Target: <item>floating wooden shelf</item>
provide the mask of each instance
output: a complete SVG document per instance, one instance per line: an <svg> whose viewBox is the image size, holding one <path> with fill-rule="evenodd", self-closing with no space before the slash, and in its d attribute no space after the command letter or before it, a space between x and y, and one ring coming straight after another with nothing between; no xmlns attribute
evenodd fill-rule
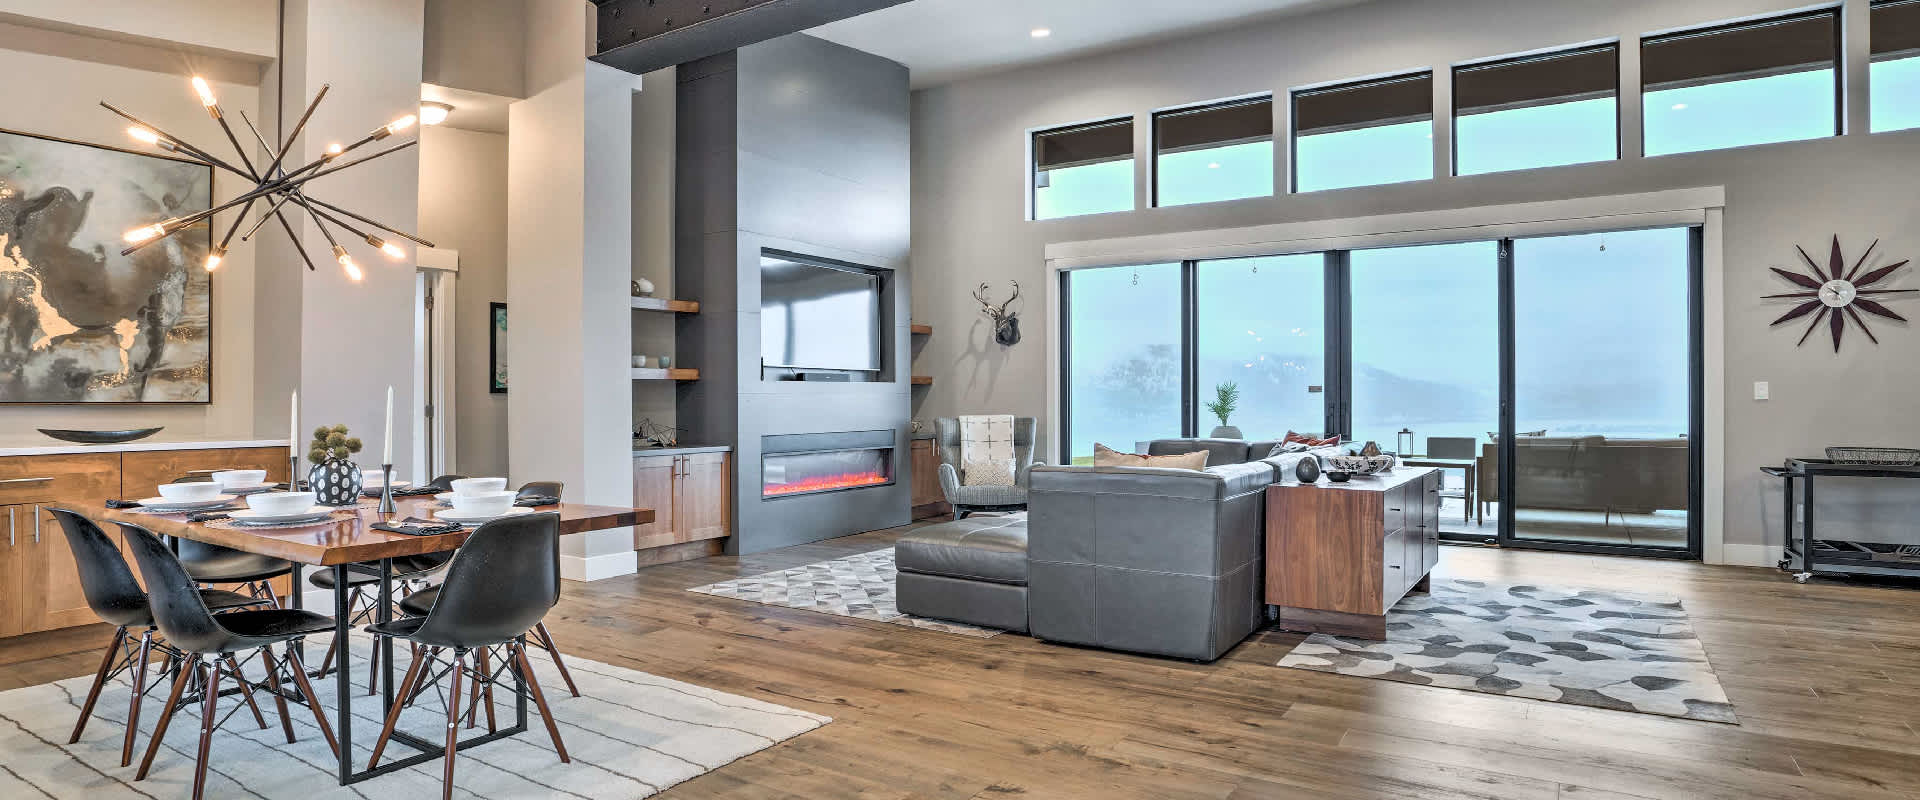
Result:
<svg viewBox="0 0 1920 800"><path fill-rule="evenodd" d="M911 384L922 386L932 385L933 381L932 376L924 375L915 375L911 377Z"/></svg>
<svg viewBox="0 0 1920 800"><path fill-rule="evenodd" d="M933 331L932 326L928 324L915 323L910 325L910 333L914 335L931 335Z"/></svg>
<svg viewBox="0 0 1920 800"><path fill-rule="evenodd" d="M668 299L649 297L631 297L632 308L638 310L661 311L681 313L698 313L701 304L697 301Z"/></svg>
<svg viewBox="0 0 1920 800"><path fill-rule="evenodd" d="M633 368L631 371L633 380L664 380L687 381L699 380L699 369L675 368L670 369L648 368Z"/></svg>

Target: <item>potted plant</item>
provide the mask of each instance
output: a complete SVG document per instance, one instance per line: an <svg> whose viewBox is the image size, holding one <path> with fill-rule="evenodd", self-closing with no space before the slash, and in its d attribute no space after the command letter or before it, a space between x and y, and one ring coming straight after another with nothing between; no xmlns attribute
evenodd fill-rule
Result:
<svg viewBox="0 0 1920 800"><path fill-rule="evenodd" d="M360 468L350 459L351 455L360 451L363 445L359 437L348 437L348 427L343 424L316 428L307 458L314 465L309 471L309 487L315 494L315 503L331 506L344 506L356 503L363 488L363 478Z"/></svg>
<svg viewBox="0 0 1920 800"><path fill-rule="evenodd" d="M1227 381L1216 385L1216 398L1205 406L1221 423L1209 434L1213 438L1242 439L1242 433L1238 428L1228 424L1230 415L1236 410L1239 396L1239 390L1236 382Z"/></svg>

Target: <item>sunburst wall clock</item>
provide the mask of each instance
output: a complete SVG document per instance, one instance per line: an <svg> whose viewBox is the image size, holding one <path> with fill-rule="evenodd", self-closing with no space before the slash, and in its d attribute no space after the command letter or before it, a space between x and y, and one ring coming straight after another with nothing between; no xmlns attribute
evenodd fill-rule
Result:
<svg viewBox="0 0 1920 800"><path fill-rule="evenodd" d="M1878 345L1878 340L1860 312L1904 323L1907 319L1884 305L1881 300L1906 299L1895 296L1914 293L1920 290L1883 288L1880 284L1909 262L1902 260L1861 274L1862 269L1878 244L1877 238L1848 269L1836 234L1832 239L1827 266L1824 270L1804 249L1796 245L1797 252L1813 273L1809 275L1774 267L1771 271L1804 290L1795 292L1766 295L1763 299L1791 299L1802 301L1770 324L1776 326L1813 315L1797 344L1803 344L1824 322L1829 330L1834 351L1839 352L1848 320L1852 321L1870 341Z"/></svg>

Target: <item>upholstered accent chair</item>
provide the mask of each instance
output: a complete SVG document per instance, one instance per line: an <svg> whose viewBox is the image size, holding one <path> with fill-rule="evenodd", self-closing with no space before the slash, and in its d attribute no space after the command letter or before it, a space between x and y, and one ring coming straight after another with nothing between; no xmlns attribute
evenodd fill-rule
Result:
<svg viewBox="0 0 1920 800"><path fill-rule="evenodd" d="M936 419L936 441L939 458L939 480L945 499L952 507L956 519L965 519L970 513L1026 510L1030 470L1037 462L1033 454L1036 443L1037 421L1032 417L1015 417L1014 422L1015 486L968 486L962 484L961 431L958 418L942 417Z"/></svg>

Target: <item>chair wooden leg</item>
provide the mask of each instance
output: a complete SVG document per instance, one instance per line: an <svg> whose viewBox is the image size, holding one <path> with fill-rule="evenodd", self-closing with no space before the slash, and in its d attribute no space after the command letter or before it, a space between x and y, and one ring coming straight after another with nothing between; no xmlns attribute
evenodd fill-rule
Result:
<svg viewBox="0 0 1920 800"><path fill-rule="evenodd" d="M562 763L570 763L570 758L561 738L557 725L539 685L531 664L525 653L524 645L517 642L511 646L520 674L544 721L556 750Z"/></svg>
<svg viewBox="0 0 1920 800"><path fill-rule="evenodd" d="M130 765L138 731L140 714L146 687L147 663L155 630L150 627L143 633L133 666L131 676L132 688L122 751L121 768Z"/></svg>
<svg viewBox="0 0 1920 800"><path fill-rule="evenodd" d="M410 694L404 693L397 695L400 699L401 704L409 706L416 702L428 687L428 683L424 681L419 681ZM424 648L425 656L430 669L432 661L442 652L442 648L436 647ZM420 650L416 644L416 652Z"/></svg>
<svg viewBox="0 0 1920 800"><path fill-rule="evenodd" d="M290 668L289 671L305 700L305 704L310 708L316 719L317 723L336 759L339 757L339 745L333 730L329 724L317 696L312 687L305 670L294 648L294 642L286 642L287 650L285 661Z"/></svg>
<svg viewBox="0 0 1920 800"><path fill-rule="evenodd" d="M202 656L195 654L187 657L180 666L167 700L135 777L136 781L144 779L147 775L156 754L165 736L171 720L178 706L185 687L202 661Z"/></svg>
<svg viewBox="0 0 1920 800"><path fill-rule="evenodd" d="M233 672L233 677L239 685L244 699L255 717L260 729L264 730L269 727L252 693L252 686L245 678L238 662L230 653L223 660Z"/></svg>
<svg viewBox="0 0 1920 800"><path fill-rule="evenodd" d="M376 693L378 674L379 676L382 649L377 636L369 650L369 668L367 684L367 693L370 697Z"/></svg>
<svg viewBox="0 0 1920 800"><path fill-rule="evenodd" d="M112 669L120 649L127 636L127 628L122 626L117 628L103 656L68 743L70 744L78 742L94 708L106 680Z"/></svg>
<svg viewBox="0 0 1920 800"><path fill-rule="evenodd" d="M443 780L443 800L451 800L459 731L459 706L461 698L463 673L466 667L466 653L456 651L451 685L447 702L447 726L445 740Z"/></svg>
<svg viewBox="0 0 1920 800"><path fill-rule="evenodd" d="M474 728L477 724L482 688L484 681L481 676L485 675L485 659L486 649L482 647L472 651L473 667L475 671L475 676L469 685L468 710L465 715L465 724L468 729Z"/></svg>
<svg viewBox="0 0 1920 800"><path fill-rule="evenodd" d="M543 622L536 625L534 631L540 640L541 646L548 651L571 695L575 697L581 696L569 672L555 643Z"/></svg>
<svg viewBox="0 0 1920 800"><path fill-rule="evenodd" d="M278 667L274 662L270 648L262 647L261 651L262 661L269 689L273 695L279 717L282 723L284 733L289 744L295 743L296 739L283 693L283 689L278 677Z"/></svg>
<svg viewBox="0 0 1920 800"><path fill-rule="evenodd" d="M395 729L398 718L407 703L396 701L389 711L381 732L377 739L367 766L369 770L376 767L387 743ZM423 659L421 650L416 646L406 674L395 697L403 700L408 697L421 677Z"/></svg>
<svg viewBox="0 0 1920 800"><path fill-rule="evenodd" d="M493 680L494 671L491 665L491 653L485 649L481 649L480 672L486 678L483 693L488 732L492 733L497 731L494 705Z"/></svg>
<svg viewBox="0 0 1920 800"><path fill-rule="evenodd" d="M223 671L219 660L207 660L203 667L207 672L204 688L205 695L202 713L202 729L198 746L192 796L196 800L203 798L212 736L217 724L217 707L219 681Z"/></svg>

